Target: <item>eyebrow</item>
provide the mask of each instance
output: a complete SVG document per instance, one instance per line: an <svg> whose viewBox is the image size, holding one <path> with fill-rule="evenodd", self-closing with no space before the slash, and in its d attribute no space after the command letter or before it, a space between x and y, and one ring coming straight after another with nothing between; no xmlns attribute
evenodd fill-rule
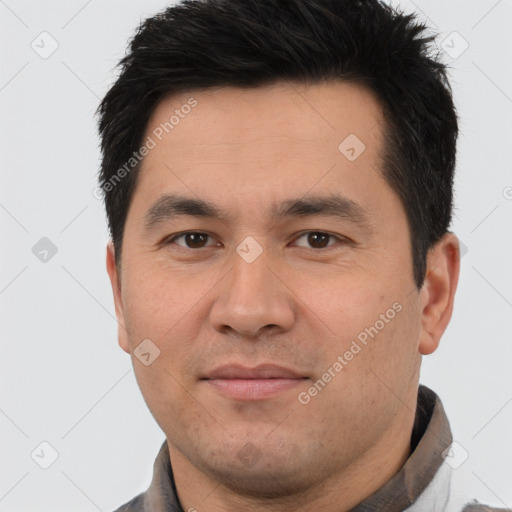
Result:
<svg viewBox="0 0 512 512"><path fill-rule="evenodd" d="M305 198L289 199L271 205L269 218L277 222L292 217L321 216L330 216L346 220L371 232L370 214L363 206L341 195L332 194L327 196L309 196ZM180 216L217 219L226 224L232 223L234 219L230 213L214 204L205 200L188 197L176 194L166 194L159 198L149 209L145 215L143 227L145 231L150 231L160 224Z"/></svg>

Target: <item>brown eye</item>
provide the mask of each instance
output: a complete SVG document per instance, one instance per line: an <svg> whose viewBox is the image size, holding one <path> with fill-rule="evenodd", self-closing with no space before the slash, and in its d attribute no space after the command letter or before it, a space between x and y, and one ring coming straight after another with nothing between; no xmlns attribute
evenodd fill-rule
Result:
<svg viewBox="0 0 512 512"><path fill-rule="evenodd" d="M297 240L299 240L306 237L306 241L308 245L305 246L300 244L297 244L302 247L307 247L315 249L323 249L329 247L337 241L333 240L333 243L329 244L329 239L337 239L340 240L339 238L327 233L323 232L312 231L307 233L302 234Z"/></svg>
<svg viewBox="0 0 512 512"><path fill-rule="evenodd" d="M184 239L185 245L178 243L175 244L186 248L192 249L196 249L201 248L208 246L205 243L210 236L208 234L199 232L186 232L169 239L168 243L173 243L179 239Z"/></svg>

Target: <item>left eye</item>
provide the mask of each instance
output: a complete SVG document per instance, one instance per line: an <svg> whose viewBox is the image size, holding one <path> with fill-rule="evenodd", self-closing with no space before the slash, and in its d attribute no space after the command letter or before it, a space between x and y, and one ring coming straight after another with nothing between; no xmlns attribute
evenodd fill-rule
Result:
<svg viewBox="0 0 512 512"><path fill-rule="evenodd" d="M321 249L332 246L336 241L334 239L331 245L327 243L330 238L340 240L339 238L332 235L328 233L315 231L313 231L302 234L297 240L307 237L306 242L311 245L315 249ZM298 245L304 248L304 245Z"/></svg>
<svg viewBox="0 0 512 512"><path fill-rule="evenodd" d="M335 244L336 240L341 241L339 237L323 232L315 231L311 231L302 234L295 240L297 241L306 238L306 243L310 245L312 249L323 249L331 246ZM206 240L211 237L208 234L199 232L184 232L186 233L179 234L168 240L168 244L175 241L183 238L184 244L176 243L176 245L190 249L198 249L216 244L205 244ZM302 247L309 247L306 245L297 244ZM328 243L330 238L333 243Z"/></svg>

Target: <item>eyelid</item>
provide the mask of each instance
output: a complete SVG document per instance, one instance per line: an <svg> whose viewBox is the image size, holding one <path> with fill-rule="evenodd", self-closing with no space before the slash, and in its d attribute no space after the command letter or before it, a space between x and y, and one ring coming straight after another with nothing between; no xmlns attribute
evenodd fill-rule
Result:
<svg viewBox="0 0 512 512"><path fill-rule="evenodd" d="M167 245L173 243L182 249L187 250L197 250L206 248L216 244L207 245L207 246L196 249L191 248L177 244L173 241L176 239L184 236L188 234L196 234L205 235L212 239L216 238L214 236L206 232L200 231L183 231L185 232L178 233L165 238L162 243L162 245Z"/></svg>
<svg viewBox="0 0 512 512"><path fill-rule="evenodd" d="M306 235L313 233L317 233L321 234L326 235L337 240L337 242L341 242L343 244L348 244L350 241L345 237L331 233L327 231L319 230L307 230L297 235L294 239L295 243L299 239ZM326 251L334 247L339 244L334 243L324 248L316 249L318 248L313 248L298 246L304 249L310 249L316 252Z"/></svg>

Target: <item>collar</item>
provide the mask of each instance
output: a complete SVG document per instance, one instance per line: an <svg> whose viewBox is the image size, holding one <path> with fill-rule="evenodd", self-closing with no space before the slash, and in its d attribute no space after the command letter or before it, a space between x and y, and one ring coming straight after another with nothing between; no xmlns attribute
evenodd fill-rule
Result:
<svg viewBox="0 0 512 512"><path fill-rule="evenodd" d="M443 452L452 442L450 426L440 399L434 392L421 384L418 390L418 398L415 422L411 438L411 455L397 474L382 487L354 508L350 512L375 512L385 510L389 512L402 512L412 505L429 485L443 462ZM178 499L170 459L167 441L164 441L155 461L152 481L148 490L127 504L127 508L122 507L116 512L183 512Z"/></svg>
<svg viewBox="0 0 512 512"><path fill-rule="evenodd" d="M419 385L415 422L411 438L411 446L412 452L405 464L394 477L378 490L354 508L350 512L375 512L385 510L389 512L402 512L415 503L428 486L444 461L443 453L453 441L448 420L439 397L431 390L425 386Z"/></svg>

